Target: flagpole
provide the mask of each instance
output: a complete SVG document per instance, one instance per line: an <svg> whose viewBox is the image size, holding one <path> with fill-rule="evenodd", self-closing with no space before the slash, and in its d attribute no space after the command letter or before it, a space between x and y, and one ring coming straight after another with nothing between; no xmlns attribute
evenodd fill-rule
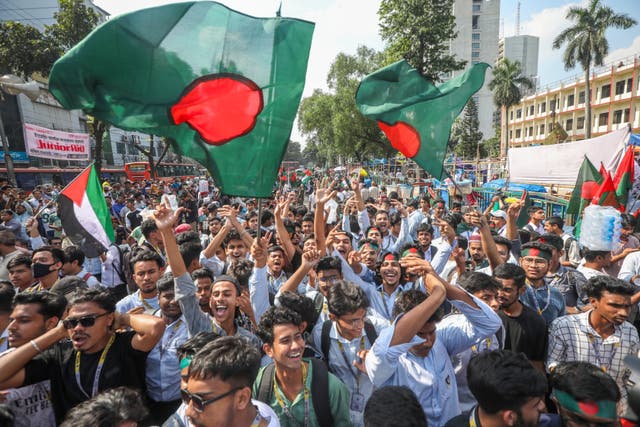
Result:
<svg viewBox="0 0 640 427"><path fill-rule="evenodd" d="M262 207L262 203L261 198L256 198L257 200L258 214L258 219L257 238L258 242L261 238L261 223Z"/></svg>

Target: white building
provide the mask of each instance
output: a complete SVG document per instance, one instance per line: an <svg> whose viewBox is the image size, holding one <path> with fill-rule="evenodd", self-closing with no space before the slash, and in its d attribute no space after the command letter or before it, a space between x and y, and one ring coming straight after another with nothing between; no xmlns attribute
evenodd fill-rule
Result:
<svg viewBox="0 0 640 427"><path fill-rule="evenodd" d="M535 36L525 35L519 35L504 38L500 40L499 49L498 61L505 57L512 61L516 61L520 62L522 69L522 75L526 76L532 79L537 86L538 79L538 66L539 44L539 38Z"/></svg>
<svg viewBox="0 0 640 427"><path fill-rule="evenodd" d="M500 14L500 0L455 0L454 7L454 14L458 36L451 43L451 51L459 59L468 61L467 67L479 62L485 62L489 64L494 64L498 55L499 26ZM493 114L496 109L493 100L492 92L487 88L491 78L491 70L487 70L484 86L474 95L474 99L478 105L480 127L484 140L494 136L493 121ZM465 71L464 70L454 72L453 77Z"/></svg>

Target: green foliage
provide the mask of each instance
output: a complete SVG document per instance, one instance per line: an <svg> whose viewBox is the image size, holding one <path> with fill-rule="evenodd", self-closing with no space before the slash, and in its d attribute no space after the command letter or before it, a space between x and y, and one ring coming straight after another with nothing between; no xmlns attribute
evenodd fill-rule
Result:
<svg viewBox="0 0 640 427"><path fill-rule="evenodd" d="M471 97L461 115L456 121L453 126L450 139L454 144L454 152L459 156L466 159L475 158L477 154L478 147L483 135L479 128L478 110L477 105Z"/></svg>
<svg viewBox="0 0 640 427"><path fill-rule="evenodd" d="M290 141L288 145L284 156L283 161L293 161L300 162L302 161L302 157L301 144L296 141Z"/></svg>
<svg viewBox="0 0 640 427"><path fill-rule="evenodd" d="M491 159L500 159L501 135L501 131L500 126L494 126L494 136L484 141L481 145L482 149L481 154L482 157L488 157Z"/></svg>
<svg viewBox="0 0 640 427"><path fill-rule="evenodd" d="M338 54L331 65L327 80L331 92L326 92L316 89L312 95L301 102L299 113L300 130L307 138L304 156L308 158L312 157L320 161L332 161L341 156L361 161L378 156L386 156L394 151L375 123L360 114L355 103L355 93L362 78L382 66L384 55L364 46L359 46L355 55Z"/></svg>
<svg viewBox="0 0 640 427"><path fill-rule="evenodd" d="M0 63L5 72L26 78L34 73L39 73L44 76L48 75L53 64L62 53L54 40L42 34L39 30L34 27L17 22L11 21L0 22Z"/></svg>
<svg viewBox="0 0 640 427"><path fill-rule="evenodd" d="M533 81L529 78L522 75L521 65L519 61L511 61L505 57L492 69L493 79L489 84L489 89L493 91L494 103L498 106L505 108L506 117L508 117L510 107L519 103L522 98L521 88L525 88L530 89L534 87ZM501 156L505 157L507 152L508 142L508 120L506 120L505 140L501 149Z"/></svg>
<svg viewBox="0 0 640 427"><path fill-rule="evenodd" d="M54 14L55 24L45 27L45 34L52 39L56 41L59 47L66 51L70 49L87 36L99 23L99 17L97 13L89 7L85 6L83 0L59 0L59 11Z"/></svg>
<svg viewBox="0 0 640 427"><path fill-rule="evenodd" d="M442 76L465 67L466 61L457 60L455 56L450 54L450 41L457 36L453 11L454 0L382 0L378 12L380 23L380 33L383 40L387 42L387 63L394 62L404 58L425 77L435 82L439 82Z"/></svg>
<svg viewBox="0 0 640 427"><path fill-rule="evenodd" d="M590 85L587 84L590 76L590 69L592 65L598 66L603 65L604 59L609 52L609 44L604 32L609 28L628 29L638 22L626 14L617 14L610 7L602 5L601 0L591 0L586 7L573 6L567 11L566 19L574 21L575 25L564 30L554 39L553 48L558 50L563 44L567 44L563 56L565 69L572 69L579 63L586 75L586 107L585 119L586 139L591 137L591 106Z"/></svg>

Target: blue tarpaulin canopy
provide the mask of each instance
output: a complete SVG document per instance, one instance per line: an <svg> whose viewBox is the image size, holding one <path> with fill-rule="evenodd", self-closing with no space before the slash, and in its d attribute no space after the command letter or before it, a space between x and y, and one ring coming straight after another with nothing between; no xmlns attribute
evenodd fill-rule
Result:
<svg viewBox="0 0 640 427"><path fill-rule="evenodd" d="M516 191L521 191L525 190L529 192L533 192L546 193L547 191L544 186L532 184L523 184L519 183L509 182L507 190ZM500 189L504 189L506 183L506 179L497 179L486 183L481 187L488 188L497 190Z"/></svg>
<svg viewBox="0 0 640 427"><path fill-rule="evenodd" d="M635 146L640 146L640 134L631 134L630 137L629 144Z"/></svg>

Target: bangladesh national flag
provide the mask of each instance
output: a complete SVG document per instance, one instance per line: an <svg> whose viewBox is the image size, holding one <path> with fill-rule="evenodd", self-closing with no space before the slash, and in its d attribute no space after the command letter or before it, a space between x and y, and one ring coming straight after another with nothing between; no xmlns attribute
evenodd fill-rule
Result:
<svg viewBox="0 0 640 427"><path fill-rule="evenodd" d="M114 231L109 212L99 180L93 164L87 168L63 190L58 198L58 212L65 234L74 244L80 247L87 257L96 257L107 249L114 240Z"/></svg>
<svg viewBox="0 0 640 427"><path fill-rule="evenodd" d="M224 192L231 195L262 197L270 196L280 163L286 149L304 86L309 52L314 27L314 23L288 18L255 18L232 10L219 3L207 1L193 1L149 8L115 17L100 26L54 64L49 81L50 90L66 109L79 109L121 128L169 138L176 152L196 160L207 167Z"/></svg>
<svg viewBox="0 0 640 427"><path fill-rule="evenodd" d="M630 146L621 160L615 173L613 180L613 185L615 188L615 192L617 199L620 204L621 211L624 212L628 201L628 196L629 192L632 188L634 180L635 163L634 154L634 150L632 146Z"/></svg>
<svg viewBox="0 0 640 427"><path fill-rule="evenodd" d="M579 170L577 179L567 209L567 214L577 214L579 217L585 207L591 204L593 198L598 191L603 179L599 172L585 155L582 165Z"/></svg>
<svg viewBox="0 0 640 427"><path fill-rule="evenodd" d="M392 146L405 156L412 159L437 179L443 179L443 164L452 125L472 95L482 87L488 64L482 63L476 64L464 73L438 86L426 79L415 69L403 60L376 71L363 79L356 93L356 102L361 113L375 121L390 141Z"/></svg>

